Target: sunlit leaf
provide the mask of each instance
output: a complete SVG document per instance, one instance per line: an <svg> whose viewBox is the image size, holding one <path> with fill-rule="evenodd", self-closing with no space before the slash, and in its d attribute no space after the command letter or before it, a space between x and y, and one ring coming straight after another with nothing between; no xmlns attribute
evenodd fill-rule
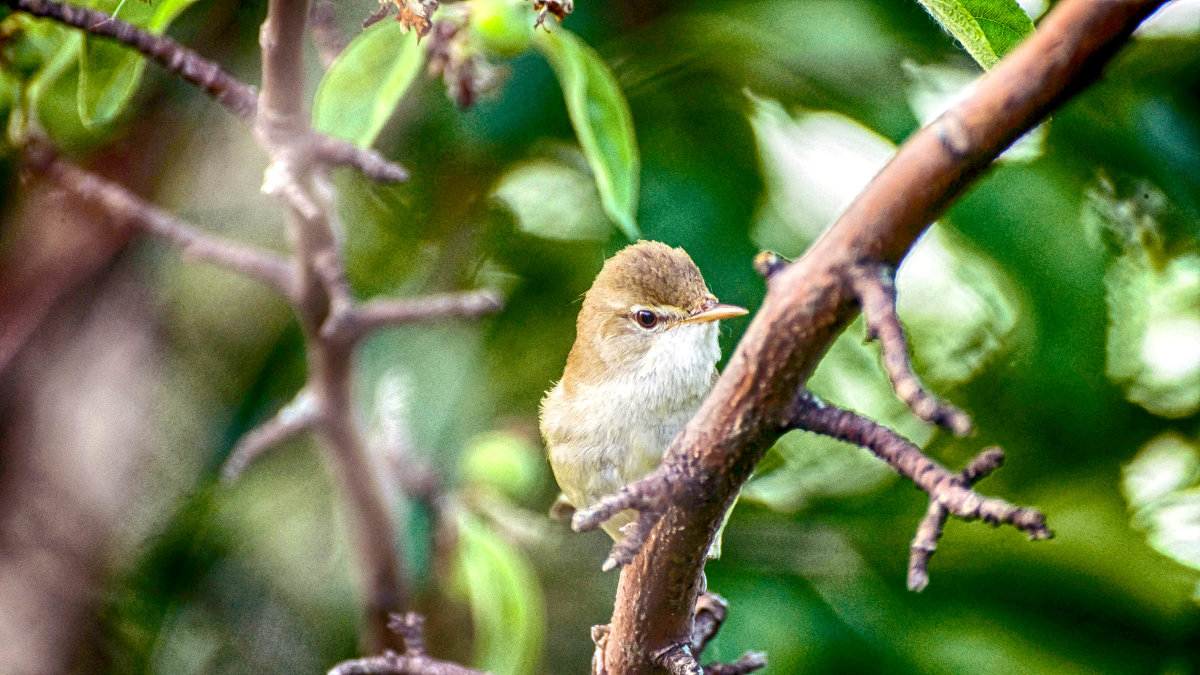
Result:
<svg viewBox="0 0 1200 675"><path fill-rule="evenodd" d="M1200 447L1175 433L1169 432L1160 435L1142 447L1123 472L1123 489L1133 515L1134 526L1145 531L1149 542L1156 550L1180 563L1200 570Z"/></svg>
<svg viewBox="0 0 1200 675"><path fill-rule="evenodd" d="M1144 182L1134 187L1129 199L1120 199L1112 182L1103 180L1089 192L1084 217L1089 231L1102 237L1114 254L1104 275L1109 319L1106 368L1109 377L1124 388L1127 397L1157 415L1174 418L1186 417L1200 410L1200 255L1190 252L1168 255L1156 217L1166 208L1165 197L1156 187Z"/></svg>
<svg viewBox="0 0 1200 675"><path fill-rule="evenodd" d="M463 591L470 606L475 639L475 667L498 675L522 675L537 671L545 620L542 591L532 570L522 554L491 531L475 516L463 511L458 514L458 539L453 576L456 587Z"/></svg>
<svg viewBox="0 0 1200 675"><path fill-rule="evenodd" d="M569 115L581 146L591 168L605 211L630 239L638 239L641 235L635 220L637 206L640 164L631 114L626 101L609 69L595 52L572 33L562 28L535 32L534 44L547 58L561 85Z"/></svg>
<svg viewBox="0 0 1200 675"><path fill-rule="evenodd" d="M946 31L952 35L982 67L990 68L1034 30L1033 23L1015 0L918 0Z"/></svg>
<svg viewBox="0 0 1200 675"><path fill-rule="evenodd" d="M605 240L612 226L605 215L595 183L588 173L586 161L576 150L579 162L570 161L573 157L535 159L518 165L503 176L492 192L492 197L513 215L520 230L538 237L563 240Z"/></svg>
<svg viewBox="0 0 1200 675"><path fill-rule="evenodd" d="M85 36L79 55L80 66L77 103L79 115L85 126L98 126L109 122L124 110L139 83L147 62L145 57L137 51L104 38ZM119 12L118 18L160 36L173 20L196 0L156 0L151 4L123 2L119 0L95 0L90 6L110 13Z"/></svg>
<svg viewBox="0 0 1200 675"><path fill-rule="evenodd" d="M412 35L399 22L385 21L372 26L358 35L336 59L318 85L313 108L313 125L319 131L345 139L364 147L372 144L421 69L423 57L416 35Z"/></svg>

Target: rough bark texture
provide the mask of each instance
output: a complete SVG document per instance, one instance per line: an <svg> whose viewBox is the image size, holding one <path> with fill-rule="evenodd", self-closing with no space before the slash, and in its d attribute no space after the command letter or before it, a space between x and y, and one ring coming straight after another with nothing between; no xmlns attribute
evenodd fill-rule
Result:
<svg viewBox="0 0 1200 675"><path fill-rule="evenodd" d="M1161 0L1069 0L1057 6L1031 38L988 73L970 97L913 136L832 227L801 259L770 277L768 295L709 398L665 454L664 462L685 480L639 554L622 572L605 660L609 674L660 672L651 655L690 636L696 593L707 547L727 508L759 459L784 429L786 410L829 345L859 309L844 278L847 267L866 261L897 265L923 230L1008 145L1091 81L1138 24L1161 4Z"/></svg>

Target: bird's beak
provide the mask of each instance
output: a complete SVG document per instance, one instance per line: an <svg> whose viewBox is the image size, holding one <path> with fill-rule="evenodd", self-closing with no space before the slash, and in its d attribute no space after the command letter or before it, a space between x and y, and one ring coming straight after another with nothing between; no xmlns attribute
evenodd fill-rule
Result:
<svg viewBox="0 0 1200 675"><path fill-rule="evenodd" d="M737 317L748 314L748 309L739 306L721 303L718 303L700 312L683 319L680 323L699 323L715 321Z"/></svg>

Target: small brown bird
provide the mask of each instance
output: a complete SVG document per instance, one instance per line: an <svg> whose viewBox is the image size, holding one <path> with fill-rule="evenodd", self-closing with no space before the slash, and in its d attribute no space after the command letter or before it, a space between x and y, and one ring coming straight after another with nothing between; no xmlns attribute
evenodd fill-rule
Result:
<svg viewBox="0 0 1200 675"><path fill-rule="evenodd" d="M716 363L720 358L717 321L747 314L747 309L718 302L706 285L700 271L685 251L657 242L642 241L624 248L606 262L584 299L577 321L577 334L561 379L542 401L540 425L554 475L568 502L581 509L656 469L667 446L697 410L717 379ZM603 529L616 540L622 527L633 521L634 513L627 510L604 523ZM720 554L720 535L710 551L710 558Z"/></svg>

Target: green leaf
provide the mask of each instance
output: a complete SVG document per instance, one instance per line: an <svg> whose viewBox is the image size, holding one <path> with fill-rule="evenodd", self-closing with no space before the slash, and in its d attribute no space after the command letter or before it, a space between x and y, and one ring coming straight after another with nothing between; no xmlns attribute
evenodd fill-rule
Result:
<svg viewBox="0 0 1200 675"><path fill-rule="evenodd" d="M464 592L470 605L475 638L475 666L485 671L502 675L520 675L537 671L545 620L542 594L533 571L520 552L501 539L474 516L461 511L458 515L458 543L454 573L455 585Z"/></svg>
<svg viewBox="0 0 1200 675"><path fill-rule="evenodd" d="M86 127L103 125L115 118L129 102L146 66L146 58L131 48L104 38L85 36L79 55L80 68L78 82L77 106L80 118ZM98 0L90 3L91 7L115 14L121 19L160 36L173 20L196 0L155 0L151 3L127 0Z"/></svg>
<svg viewBox="0 0 1200 675"><path fill-rule="evenodd" d="M421 69L423 57L415 32L406 33L401 22L382 21L360 33L336 59L318 85L313 110L313 125L318 131L342 138L365 148L372 144Z"/></svg>
<svg viewBox="0 0 1200 675"><path fill-rule="evenodd" d="M562 87L569 115L581 146L591 168L606 213L632 241L641 237L635 218L637 203L640 163L631 113L613 75L598 55L575 35L563 29L536 32L534 43L548 60Z"/></svg>
<svg viewBox="0 0 1200 675"><path fill-rule="evenodd" d="M989 69L1035 29L1032 22L1015 0L918 0L943 28L953 36L984 69Z"/></svg>
<svg viewBox="0 0 1200 675"><path fill-rule="evenodd" d="M492 190L491 197L513 215L520 230L528 234L548 239L565 240L607 240L611 228L594 181L588 170L587 161L579 150L573 147L558 153L557 158L539 158L524 162L506 172Z"/></svg>

